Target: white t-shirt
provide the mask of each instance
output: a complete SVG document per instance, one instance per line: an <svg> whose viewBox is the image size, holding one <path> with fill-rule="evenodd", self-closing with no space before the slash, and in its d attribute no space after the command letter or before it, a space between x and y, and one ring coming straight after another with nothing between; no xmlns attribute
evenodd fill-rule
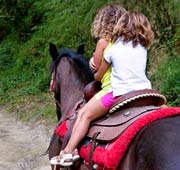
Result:
<svg viewBox="0 0 180 170"><path fill-rule="evenodd" d="M147 49L140 44L139 44L135 47L133 47L132 42L133 41L131 41L127 43L123 43L122 38L119 38L113 45L105 54L104 57L107 62L112 64L111 83L111 87L110 91L112 91L114 97L117 96L122 95L131 91L138 90L149 89L153 88L151 86L151 82L147 79L146 74L147 50Z"/></svg>

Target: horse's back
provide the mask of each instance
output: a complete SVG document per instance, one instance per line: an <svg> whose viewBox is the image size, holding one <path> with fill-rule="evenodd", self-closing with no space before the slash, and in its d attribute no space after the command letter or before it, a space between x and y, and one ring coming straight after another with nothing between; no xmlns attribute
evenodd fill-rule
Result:
<svg viewBox="0 0 180 170"><path fill-rule="evenodd" d="M175 117L171 117L163 119L158 120L152 123L143 129L143 130L137 137L137 142L135 146L134 144L134 160L136 164L133 170L179 170L180 168L180 116L173 116Z"/></svg>

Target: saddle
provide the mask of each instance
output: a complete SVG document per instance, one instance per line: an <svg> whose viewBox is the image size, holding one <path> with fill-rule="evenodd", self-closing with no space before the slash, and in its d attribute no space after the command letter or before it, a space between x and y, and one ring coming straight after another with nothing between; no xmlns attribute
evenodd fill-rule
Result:
<svg viewBox="0 0 180 170"><path fill-rule="evenodd" d="M154 110L160 109L162 105L166 104L166 98L161 94L157 91L153 89L146 89L144 90L139 90L130 92L118 98L110 109L108 114L105 116L100 118L92 123L91 123L89 131L87 135L89 137L93 139L95 135L97 140L106 141L106 142L114 140L129 126L135 121L142 116L145 115ZM69 132L67 136L70 136L71 130L75 121L76 115L76 113L75 108L74 110L70 116L70 119L67 119L67 126L69 130L68 129ZM94 92L95 90L99 85L95 84L96 86L94 89L93 84L92 82L88 87L89 92L91 92L91 86L92 86ZM88 96L92 96L92 92L91 95L86 95ZM78 102L81 103L82 106L82 102Z"/></svg>
<svg viewBox="0 0 180 170"><path fill-rule="evenodd" d="M91 123L87 136L91 139L91 143L92 143L89 154L89 166L91 170L93 166L93 163L92 158L98 139L98 142L103 142L110 143L114 141L119 138L122 133L131 125L142 116L148 115L149 113L153 113L153 111L162 108L162 107L166 102L166 98L161 94L157 91L153 89L146 89L144 90L132 91L118 98L110 109L108 114ZM64 137L63 138L62 145L61 149L64 149L70 137L73 126L76 119L76 110L78 110L83 104L84 106L85 100L80 100L76 105L69 116L65 118L65 119L67 130ZM91 92L91 86L93 86L93 82L88 88L88 91ZM89 95L87 92L87 96L92 97L92 93ZM96 87L100 87L98 86L97 85L94 89L94 93L96 91Z"/></svg>
<svg viewBox="0 0 180 170"><path fill-rule="evenodd" d="M101 90L101 82L97 81L93 81L89 83L84 87L84 88L83 92L85 101L87 102L88 101L99 91Z"/></svg>
<svg viewBox="0 0 180 170"><path fill-rule="evenodd" d="M140 117L154 110L160 109L162 105L166 104L166 98L161 94L155 90L153 89L146 89L144 90L139 90L130 92L118 98L110 109L108 114L104 117L92 123L89 131L87 135L87 136L93 138L94 134L98 134L96 137L97 140L106 141L110 141L114 140L130 125Z"/></svg>
<svg viewBox="0 0 180 170"><path fill-rule="evenodd" d="M155 110L160 109L160 107L154 106L144 106L140 107L135 107L129 108L122 110L116 112L110 116L102 119L93 123L92 124L89 131L87 135L88 137L93 138L95 134L99 134L96 136L96 140L106 141L107 142L112 141L119 137L128 126L129 126L140 117L147 114L152 111Z"/></svg>

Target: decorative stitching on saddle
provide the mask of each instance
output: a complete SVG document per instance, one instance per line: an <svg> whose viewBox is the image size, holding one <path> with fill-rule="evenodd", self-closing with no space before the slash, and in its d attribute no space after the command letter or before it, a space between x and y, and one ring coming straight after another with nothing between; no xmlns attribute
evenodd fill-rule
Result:
<svg viewBox="0 0 180 170"><path fill-rule="evenodd" d="M156 97L162 98L165 102L166 104L166 100L165 96L162 95L157 93L144 93L146 94L141 94L125 100L123 102L119 103L118 103L114 106L111 108L110 107L109 113L112 113L119 109L121 107L131 102L140 98L149 97L153 97L151 96Z"/></svg>

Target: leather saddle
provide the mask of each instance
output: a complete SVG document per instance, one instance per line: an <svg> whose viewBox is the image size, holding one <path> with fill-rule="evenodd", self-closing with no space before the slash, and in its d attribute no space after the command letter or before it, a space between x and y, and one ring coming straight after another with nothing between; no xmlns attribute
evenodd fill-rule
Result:
<svg viewBox="0 0 180 170"><path fill-rule="evenodd" d="M161 94L157 91L153 89L144 89L146 90L141 90L133 91L121 96L118 98L110 109L108 114L105 115L107 116L102 117L95 121L90 125L90 128L87 136L93 139L95 135L97 140L106 141L110 141L114 140L119 137L122 132L136 120L142 116L145 115L154 110L160 109L162 105L166 104L166 98ZM100 87L99 83L93 82L86 87L85 88L85 96L84 96L87 101L97 92ZM67 121L67 125L69 133L67 133L67 136L70 136L71 130L75 120L75 112L73 112L70 119Z"/></svg>
<svg viewBox="0 0 180 170"><path fill-rule="evenodd" d="M145 115L154 110L160 109L160 107L150 105L152 106L145 106L137 107L133 107L117 111L111 115L102 119L99 120L93 123L92 124L88 133L87 136L91 138L96 134L98 134L96 137L97 140L106 141L110 141L114 140L120 136L125 129L129 126L136 120L142 116Z"/></svg>
<svg viewBox="0 0 180 170"><path fill-rule="evenodd" d="M92 123L89 131L87 135L89 137L93 138L94 134L98 134L96 137L97 140L106 141L110 141L114 140L130 125L136 120L142 116L145 115L154 110L160 109L162 105L166 104L166 98L161 94L157 91L153 89L147 89L143 90L139 90L130 92L118 98L110 109L108 114L104 117L99 119Z"/></svg>

